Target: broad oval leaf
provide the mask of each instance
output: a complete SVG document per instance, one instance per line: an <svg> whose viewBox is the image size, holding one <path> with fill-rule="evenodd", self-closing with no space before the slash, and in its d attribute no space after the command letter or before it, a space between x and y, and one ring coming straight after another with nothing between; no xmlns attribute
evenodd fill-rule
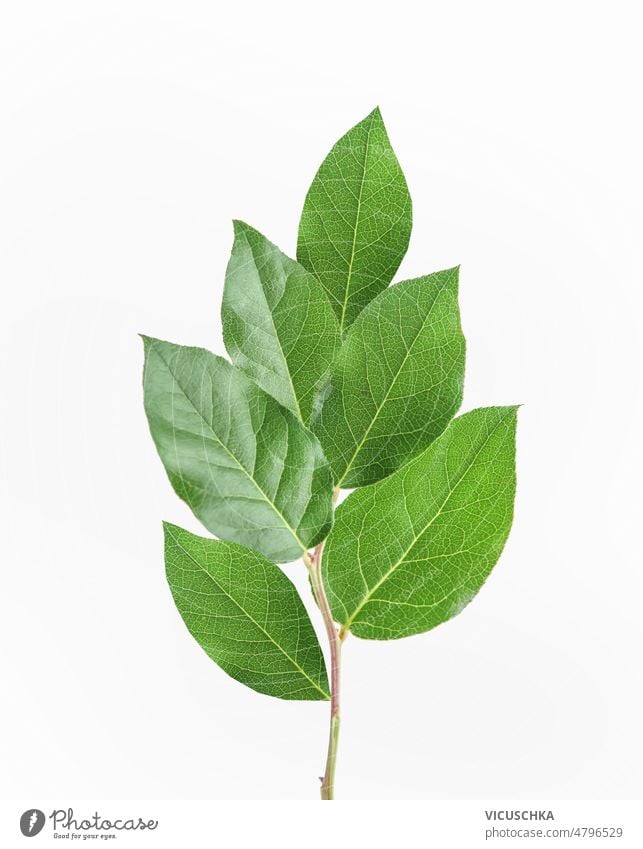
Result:
<svg viewBox="0 0 643 849"><path fill-rule="evenodd" d="M315 394L341 343L341 336L337 320L323 288L317 278L283 253L260 233L242 222L235 221L235 240L227 269L222 306L223 339L233 363L247 373L268 393L308 425Z"/></svg>
<svg viewBox="0 0 643 849"><path fill-rule="evenodd" d="M373 483L390 474L422 450L442 432L460 406L464 379L465 343L461 328L458 304L458 267L419 278L399 283L386 290L365 308L349 331L331 370L319 416L312 424L333 470L334 480L338 486L352 488Z"/></svg>
<svg viewBox="0 0 643 849"><path fill-rule="evenodd" d="M298 559L304 551L326 537L332 523L332 483L330 469L316 438L295 417L227 361L203 349L176 345L144 336L145 350L144 396L150 430L173 487L209 531L223 539L239 543L281 562Z"/></svg>
<svg viewBox="0 0 643 849"><path fill-rule="evenodd" d="M412 205L405 178L390 143L379 109L375 109L336 143L318 170L305 200L299 227L297 257L300 263L316 275L326 290L337 315L342 333L349 327L366 304L390 283L407 250L412 224Z"/></svg>
<svg viewBox="0 0 643 849"><path fill-rule="evenodd" d="M326 700L330 697L325 662L313 627L295 587L286 575L274 564L261 555L234 543L202 538L169 523L164 523L166 573L175 603L189 631L209 656L230 676L259 692L287 700Z"/></svg>
<svg viewBox="0 0 643 849"><path fill-rule="evenodd" d="M371 639L394 639L429 630L459 613L480 589L500 555L511 526L515 488L515 446L516 406L477 409L458 418L418 457L385 480L351 494L336 512L335 525L327 541L323 561L323 575L334 617L356 636Z"/></svg>

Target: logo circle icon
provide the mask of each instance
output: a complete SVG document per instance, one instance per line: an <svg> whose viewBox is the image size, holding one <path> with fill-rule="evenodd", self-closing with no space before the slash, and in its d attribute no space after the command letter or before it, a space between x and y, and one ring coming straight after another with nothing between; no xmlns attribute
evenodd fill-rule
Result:
<svg viewBox="0 0 643 849"><path fill-rule="evenodd" d="M23 813L20 819L20 829L22 834L26 837L32 837L38 834L42 829L45 823L45 816L44 812L38 809L29 809Z"/></svg>

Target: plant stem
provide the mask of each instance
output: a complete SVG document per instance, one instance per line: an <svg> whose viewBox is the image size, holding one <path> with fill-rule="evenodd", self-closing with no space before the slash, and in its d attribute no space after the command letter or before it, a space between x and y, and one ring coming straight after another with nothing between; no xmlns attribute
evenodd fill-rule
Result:
<svg viewBox="0 0 643 849"><path fill-rule="evenodd" d="M330 646L331 660L331 708L328 750L324 775L321 779L321 800L334 800L334 780L340 724L340 669L342 640L334 623L328 600L323 583L321 565L324 543L322 542L315 549L312 555L306 554L304 559L309 571L314 592L322 615Z"/></svg>

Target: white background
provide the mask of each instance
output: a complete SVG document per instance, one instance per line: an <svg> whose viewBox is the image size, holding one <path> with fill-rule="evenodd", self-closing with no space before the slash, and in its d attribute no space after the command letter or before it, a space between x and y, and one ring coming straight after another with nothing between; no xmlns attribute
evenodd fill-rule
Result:
<svg viewBox="0 0 643 849"><path fill-rule="evenodd" d="M2 735L0 796L11 798L315 799L326 747L327 704L282 702L258 695L226 677L190 639L173 605L163 571L161 519L200 531L200 525L172 492L147 431L141 398L142 333L222 351L218 307L235 216L250 222L292 255L303 197L317 167L335 139L379 103L414 198L414 235L397 280L461 263L461 303L469 353L464 407L520 402L517 515L509 543L487 586L461 616L429 634L387 644L348 639L344 653L344 712L337 792L344 799L632 799L641 794L641 550L641 172L640 31L632 3L226 3L4 3L0 31L0 326L2 407L0 443ZM307 593L302 566L285 568Z"/></svg>

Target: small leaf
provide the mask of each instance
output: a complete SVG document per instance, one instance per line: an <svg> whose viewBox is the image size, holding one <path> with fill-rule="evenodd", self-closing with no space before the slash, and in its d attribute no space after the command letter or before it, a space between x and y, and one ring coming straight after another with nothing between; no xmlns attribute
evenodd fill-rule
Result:
<svg viewBox="0 0 643 849"><path fill-rule="evenodd" d="M515 486L515 443L516 407L479 408L458 418L418 457L385 480L351 494L336 512L335 524L326 544L323 562L323 575L334 617L357 636L372 639L393 639L429 630L459 613L477 594L499 557L511 527Z"/></svg>
<svg viewBox="0 0 643 849"><path fill-rule="evenodd" d="M394 285L381 294L365 308L351 328L331 369L328 383L323 388L325 399L313 426L332 468L336 485L349 488L363 486L377 481L393 472L422 450L443 431L461 404L465 361L465 342L462 334L457 300L458 267Z"/></svg>
<svg viewBox="0 0 643 849"><path fill-rule="evenodd" d="M276 565L260 555L236 544L198 537L174 525L164 523L166 572L175 603L189 631L209 656L230 676L259 692L288 700L326 700L330 697L325 662L311 622L294 585Z"/></svg>
<svg viewBox="0 0 643 849"><path fill-rule="evenodd" d="M308 424L315 393L341 342L339 327L330 303L317 278L283 253L260 233L242 222L236 221L234 245L227 269L222 308L223 338L233 363L247 373L263 389Z"/></svg>
<svg viewBox="0 0 643 849"><path fill-rule="evenodd" d="M223 539L240 543L280 562L294 560L326 536L332 523L332 485L330 469L316 438L295 417L227 361L203 349L181 346L145 337L144 395L150 430L173 487L209 531Z"/></svg>
<svg viewBox="0 0 643 849"><path fill-rule="evenodd" d="M407 250L412 224L411 200L405 178L389 141L379 108L375 110L336 143L320 167L307 194L299 227L297 257L300 263L317 276L326 290L338 318L342 333L349 327L366 304L390 283Z"/></svg>

